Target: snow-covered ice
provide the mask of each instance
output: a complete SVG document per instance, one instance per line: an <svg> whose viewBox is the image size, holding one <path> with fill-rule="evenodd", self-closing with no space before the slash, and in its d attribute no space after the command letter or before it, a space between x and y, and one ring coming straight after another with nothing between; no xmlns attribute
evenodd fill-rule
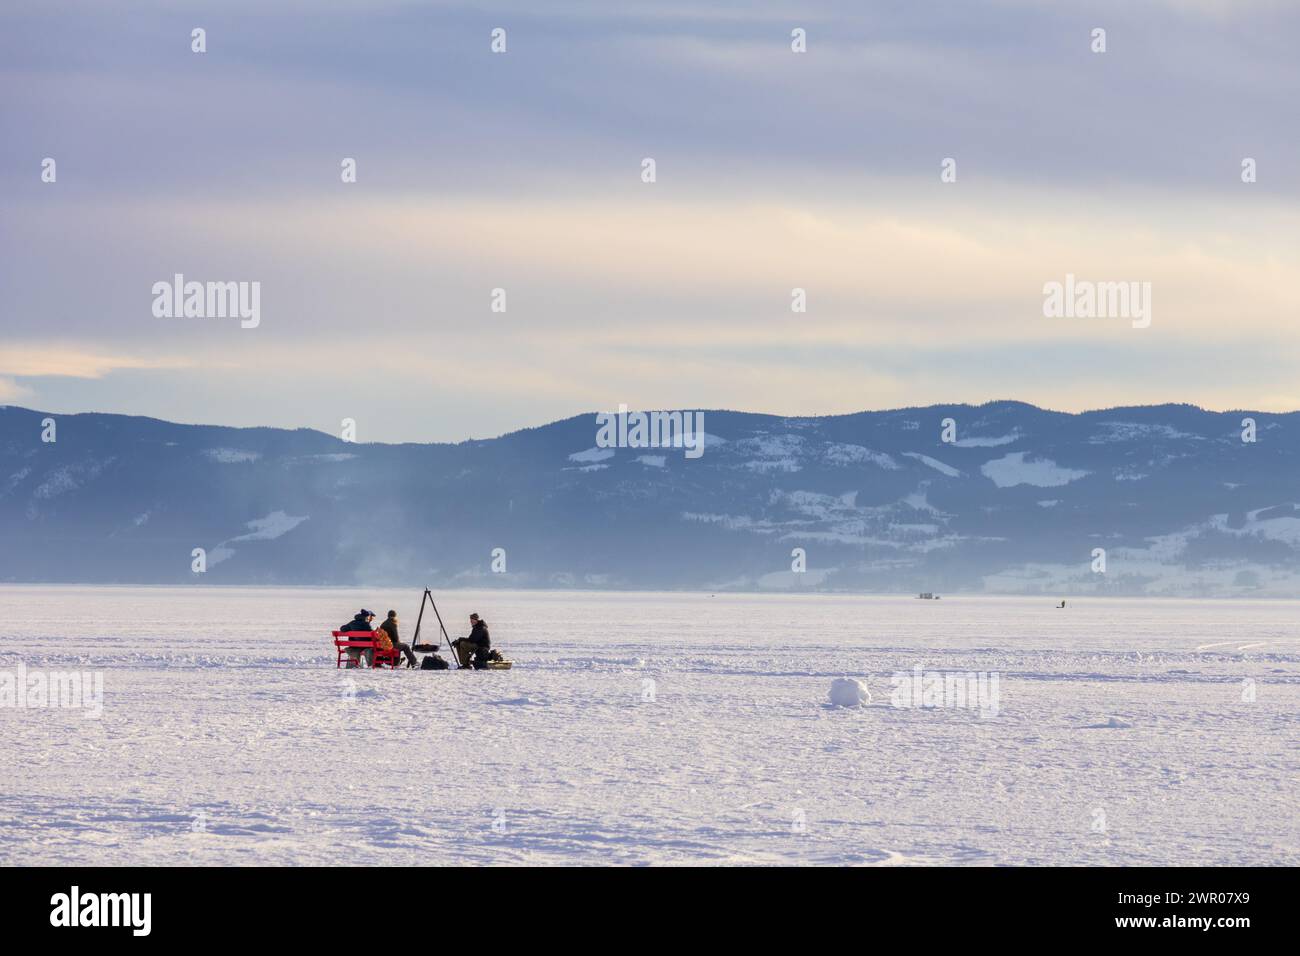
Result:
<svg viewBox="0 0 1300 956"><path fill-rule="evenodd" d="M849 596L467 591L439 594L439 609L458 633L471 610L483 614L515 669L501 672L338 671L328 634L359 607L399 610L409 638L418 590L3 587L0 670L93 671L103 674L103 713L97 720L75 710L0 708L5 773L0 778L0 864L507 864L540 863L1133 864L1300 864L1300 604L1271 602L1069 599L944 596L943 601ZM892 707L890 675L921 669L956 674L1000 674L995 716L967 707ZM857 675L875 698L866 707L830 707L827 687L844 675Z"/></svg>

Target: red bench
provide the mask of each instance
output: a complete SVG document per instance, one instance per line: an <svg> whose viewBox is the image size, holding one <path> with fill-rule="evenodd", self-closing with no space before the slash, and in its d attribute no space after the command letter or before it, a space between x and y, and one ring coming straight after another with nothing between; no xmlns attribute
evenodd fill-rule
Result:
<svg viewBox="0 0 1300 956"><path fill-rule="evenodd" d="M386 664L391 668L397 668L401 659L401 653L394 648L390 650L381 650L377 639L384 632L377 630L372 632L358 631L332 631L337 652L336 669L343 668L343 661L348 658L348 650L354 648L360 650L373 650L372 667L379 668Z"/></svg>

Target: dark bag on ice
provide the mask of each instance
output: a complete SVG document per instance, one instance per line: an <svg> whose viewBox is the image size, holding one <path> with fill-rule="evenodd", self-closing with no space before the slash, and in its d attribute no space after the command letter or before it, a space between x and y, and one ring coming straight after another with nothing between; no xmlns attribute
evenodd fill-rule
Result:
<svg viewBox="0 0 1300 956"><path fill-rule="evenodd" d="M432 654L423 658L421 665L421 669L426 670L444 670L449 668L449 663L436 654Z"/></svg>

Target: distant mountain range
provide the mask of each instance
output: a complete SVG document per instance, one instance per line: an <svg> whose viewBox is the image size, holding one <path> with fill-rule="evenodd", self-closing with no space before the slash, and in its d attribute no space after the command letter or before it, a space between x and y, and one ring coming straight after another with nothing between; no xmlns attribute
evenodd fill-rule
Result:
<svg viewBox="0 0 1300 956"><path fill-rule="evenodd" d="M726 590L817 590L863 592L978 591L1064 596L1102 593L1183 596L1300 596L1300 413L1209 412L1187 405L1118 408L1068 415L1006 400L978 406L944 405L825 417L794 417L706 410L704 455L690 459L681 448L597 448L595 413L491 439L451 444L353 444L316 431L179 425L147 418L100 414L57 415L0 406L0 580L11 582L399 585ZM54 417L57 441L43 443L41 422ZM1255 442L1242 441L1244 417L1255 420ZM206 572L191 570L196 547L206 554ZM1095 570L1097 548L1105 550L1105 572ZM956 424L944 441L943 419Z"/></svg>

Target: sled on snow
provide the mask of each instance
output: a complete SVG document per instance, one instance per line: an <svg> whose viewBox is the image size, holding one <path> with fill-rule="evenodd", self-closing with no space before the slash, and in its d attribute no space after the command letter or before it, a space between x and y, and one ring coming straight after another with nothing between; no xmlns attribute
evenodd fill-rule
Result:
<svg viewBox="0 0 1300 956"><path fill-rule="evenodd" d="M450 643L460 669L467 669L472 667L472 659L474 652L474 647L462 638ZM507 670L511 669L513 662L502 658L486 661L486 669L499 670Z"/></svg>

